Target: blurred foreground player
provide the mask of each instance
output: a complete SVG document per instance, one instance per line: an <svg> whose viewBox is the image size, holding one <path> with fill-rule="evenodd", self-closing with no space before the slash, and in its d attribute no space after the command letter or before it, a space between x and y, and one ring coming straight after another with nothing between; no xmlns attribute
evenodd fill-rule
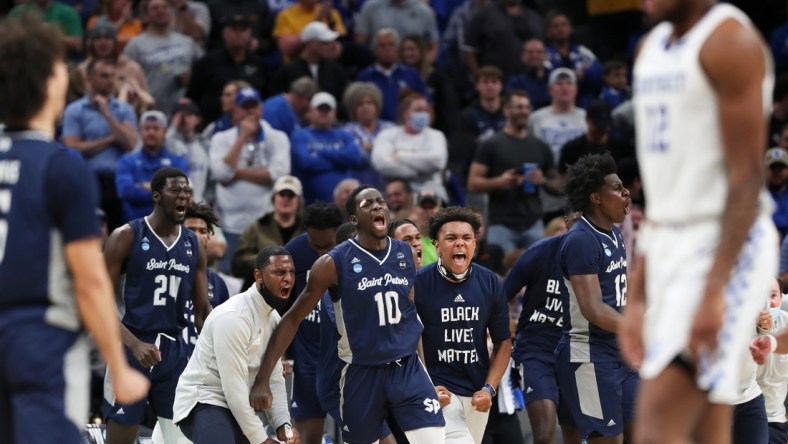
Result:
<svg viewBox="0 0 788 444"><path fill-rule="evenodd" d="M63 110L68 81L65 53L58 30L33 17L23 16L0 23L0 119L6 126L6 132L0 135L0 282L3 290L0 296L0 409L0 443L82 443L81 432L87 421L89 394L89 370L87 336L82 330L83 326L90 332L108 365L117 399L124 402L135 402L147 393L148 381L128 366L120 344L118 323L111 297L112 287L102 262L100 232L95 213L97 194L86 166L80 158L53 141L56 122Z"/></svg>
<svg viewBox="0 0 788 444"><path fill-rule="evenodd" d="M764 189L763 151L767 116L773 84L772 60L751 21L735 7L710 0L651 0L648 14L659 23L644 40L634 71L634 102L637 128L637 152L647 207L646 220L638 237L638 254L632 270L629 301L620 337L622 353L630 364L639 368L643 382L638 400L636 443L675 442L726 443L730 441L730 403L734 401L742 359L747 359L747 344L759 311L764 306L770 278L777 273L777 237L770 215L773 205ZM701 200L693 191L704 190Z"/></svg>

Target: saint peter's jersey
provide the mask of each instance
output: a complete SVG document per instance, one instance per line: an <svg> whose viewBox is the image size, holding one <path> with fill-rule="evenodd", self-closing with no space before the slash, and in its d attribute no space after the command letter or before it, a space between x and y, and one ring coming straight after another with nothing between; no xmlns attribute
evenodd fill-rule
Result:
<svg viewBox="0 0 788 444"><path fill-rule="evenodd" d="M621 361L616 341L616 334L600 328L590 323L581 312L575 292L570 281L570 276L594 274L598 276L601 289L603 302L620 313L626 304L626 280L627 260L622 236L618 228L614 226L611 232L606 232L592 225L586 218L582 217L563 238L560 248L560 267L568 295L564 302L564 332L560 343L570 342L570 362L576 363L593 362L617 362Z"/></svg>
<svg viewBox="0 0 788 444"><path fill-rule="evenodd" d="M483 386L489 369L490 361L487 346L487 334L488 328L493 344L510 339L508 308L501 283L495 273L477 264L473 264L467 279L459 283L452 283L442 276L434 263L419 270L416 277L414 302L419 316L424 326L422 337L426 368L434 384L444 386L451 392L460 396L471 396Z"/></svg>
<svg viewBox="0 0 788 444"><path fill-rule="evenodd" d="M295 367L300 368L307 367L311 369L315 369L320 343L320 302L306 317L300 324L291 346L295 360ZM285 249L291 254L295 268L295 282L291 294L291 300L295 300L305 288L310 269L319 256L315 250L309 246L307 235L304 233L291 240L285 245Z"/></svg>
<svg viewBox="0 0 788 444"><path fill-rule="evenodd" d="M338 344L339 358L348 363L372 366L385 364L415 353L423 328L418 319L414 305L409 296L415 280L416 272L411 246L403 242L389 238L384 250L366 250L353 238L337 246L328 253L335 263L338 279L337 292L331 292L337 326L340 337Z"/></svg>
<svg viewBox="0 0 788 444"><path fill-rule="evenodd" d="M99 236L100 232L95 211L97 195L91 176L83 160L62 146L52 142L44 133L33 131L0 133L0 289L0 325L16 315L41 319L48 324L71 331L78 331L80 326L71 274L64 255L64 245L70 242Z"/></svg>
<svg viewBox="0 0 788 444"><path fill-rule="evenodd" d="M645 39L634 69L634 104L637 132L637 157L639 161L650 221L666 224L715 220L721 217L728 190L723 154L718 104L713 87L700 62L700 51L710 35L726 20L733 19L749 28L754 27L744 13L729 4L715 4L685 35L673 42L669 42L674 29L672 24L664 22L655 27ZM774 80L771 58L764 48L767 71L762 83L764 119L769 111ZM772 205L764 189L760 197L762 213L770 214ZM693 190L704 190L703 198L699 199Z"/></svg>
<svg viewBox="0 0 788 444"><path fill-rule="evenodd" d="M137 338L153 338L159 333L168 334L173 337L179 336L187 324L183 314L186 312L186 302L192 298L192 290L198 263L198 239L192 231L179 226L179 235L173 244L168 248L152 229L145 217L128 222L135 234L125 265L120 285L122 290L121 321Z"/></svg>
<svg viewBox="0 0 788 444"><path fill-rule="evenodd" d="M525 291L522 311L518 323L515 343L512 355L516 362L522 362L524 352L542 352L552 354L562 335L563 321L563 301L567 292L561 272L560 263L560 246L564 236L553 236L539 241L527 249L517 260L504 281L504 293L507 299L511 299L525 286Z"/></svg>

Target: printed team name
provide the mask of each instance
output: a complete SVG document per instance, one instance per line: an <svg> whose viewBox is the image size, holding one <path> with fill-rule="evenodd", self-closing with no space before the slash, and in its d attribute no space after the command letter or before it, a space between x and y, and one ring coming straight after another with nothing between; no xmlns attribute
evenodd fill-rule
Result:
<svg viewBox="0 0 788 444"><path fill-rule="evenodd" d="M190 266L179 263L174 260L176 259L171 259L168 261L158 261L154 258L151 258L147 264L146 269L150 271L153 270L172 270L184 272L188 274L190 270Z"/></svg>
<svg viewBox="0 0 788 444"><path fill-rule="evenodd" d="M408 282L407 278L404 278L393 276L388 273L387 272L384 276L375 278L368 278L364 277L358 284L358 290L364 290L368 288L379 286L387 286L391 284L398 285L403 285L407 286Z"/></svg>
<svg viewBox="0 0 788 444"><path fill-rule="evenodd" d="M621 257L618 261L611 261L609 265L606 270L607 274L615 270L617 270L627 266L627 262L625 258Z"/></svg>
<svg viewBox="0 0 788 444"><path fill-rule="evenodd" d="M475 349L469 350L447 349L442 350L438 350L438 358L439 362L469 364L474 363L479 361L479 357L477 352Z"/></svg>
<svg viewBox="0 0 788 444"><path fill-rule="evenodd" d="M638 75L634 84L634 93L649 94L654 94L676 92L680 92L684 90L686 86L686 78L684 73L669 73L649 76Z"/></svg>

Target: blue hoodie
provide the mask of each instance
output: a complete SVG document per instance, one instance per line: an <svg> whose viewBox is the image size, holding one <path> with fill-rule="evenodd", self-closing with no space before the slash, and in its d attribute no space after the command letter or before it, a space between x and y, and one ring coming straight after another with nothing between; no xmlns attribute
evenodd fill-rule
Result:
<svg viewBox="0 0 788 444"><path fill-rule="evenodd" d="M292 170L294 175L301 180L304 190L303 194L306 204L319 200L333 202L333 191L337 184L344 179L350 177L350 169L360 165L362 159L361 150L352 134L342 129L319 130L311 128L302 128L294 132L291 139Z"/></svg>

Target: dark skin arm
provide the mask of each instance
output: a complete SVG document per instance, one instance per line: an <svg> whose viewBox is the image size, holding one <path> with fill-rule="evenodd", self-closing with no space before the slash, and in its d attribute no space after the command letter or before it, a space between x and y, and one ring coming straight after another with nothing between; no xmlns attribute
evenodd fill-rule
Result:
<svg viewBox="0 0 788 444"><path fill-rule="evenodd" d="M639 369L642 363L644 352L642 332L643 328L643 318L645 314L645 257L637 255L634 261L634 266L628 274L627 301L617 338L623 359L634 369Z"/></svg>
<svg viewBox="0 0 788 444"><path fill-rule="evenodd" d="M128 255L132 245L134 236L133 231L130 225L126 224L114 230L107 240L104 249L104 258L105 262L113 288L117 288L122 270L123 264ZM161 361L161 353L155 345L143 342L135 336L120 322L121 340L124 346L132 352L136 360L144 367L152 367Z"/></svg>
<svg viewBox="0 0 788 444"><path fill-rule="evenodd" d="M622 318L620 313L608 305L603 302L601 288L597 274L589 274L587 275L578 275L570 276L571 285L575 292L581 312L588 321L598 327L610 332L617 332Z"/></svg>
<svg viewBox="0 0 788 444"><path fill-rule="evenodd" d="M717 99L725 173L728 190L722 215L719 242L706 281L701 307L696 313L691 332L689 347L694 354L703 348L715 349L725 309L723 293L733 268L758 212L758 196L764 183L763 153L761 148L765 145L765 125L763 113L764 108L761 80L766 72L764 45L756 34L733 19L727 19L711 34L701 49L699 57L701 66L709 78Z"/></svg>
<svg viewBox="0 0 788 444"><path fill-rule="evenodd" d="M196 273L192 296L195 318L195 325L198 332L202 330L204 322L211 310L211 307L208 296L207 269L207 254L201 242L198 242L198 255L199 255Z"/></svg>
<svg viewBox="0 0 788 444"><path fill-rule="evenodd" d="M508 339L494 344L493 351L490 362L490 367L484 383L497 388L509 364L511 355L512 345L511 339ZM474 393L472 400L472 404L477 411L484 412L489 411L492 406L492 395L489 390L483 388Z"/></svg>
<svg viewBox="0 0 788 444"><path fill-rule="evenodd" d="M322 255L312 267L306 287L298 297L293 305L285 314L271 336L253 386L250 392L250 405L256 410L264 410L270 408L273 400L269 385L270 376L276 364L292 341L301 321L316 307L326 290L338 284L336 267L332 258L327 255Z"/></svg>

